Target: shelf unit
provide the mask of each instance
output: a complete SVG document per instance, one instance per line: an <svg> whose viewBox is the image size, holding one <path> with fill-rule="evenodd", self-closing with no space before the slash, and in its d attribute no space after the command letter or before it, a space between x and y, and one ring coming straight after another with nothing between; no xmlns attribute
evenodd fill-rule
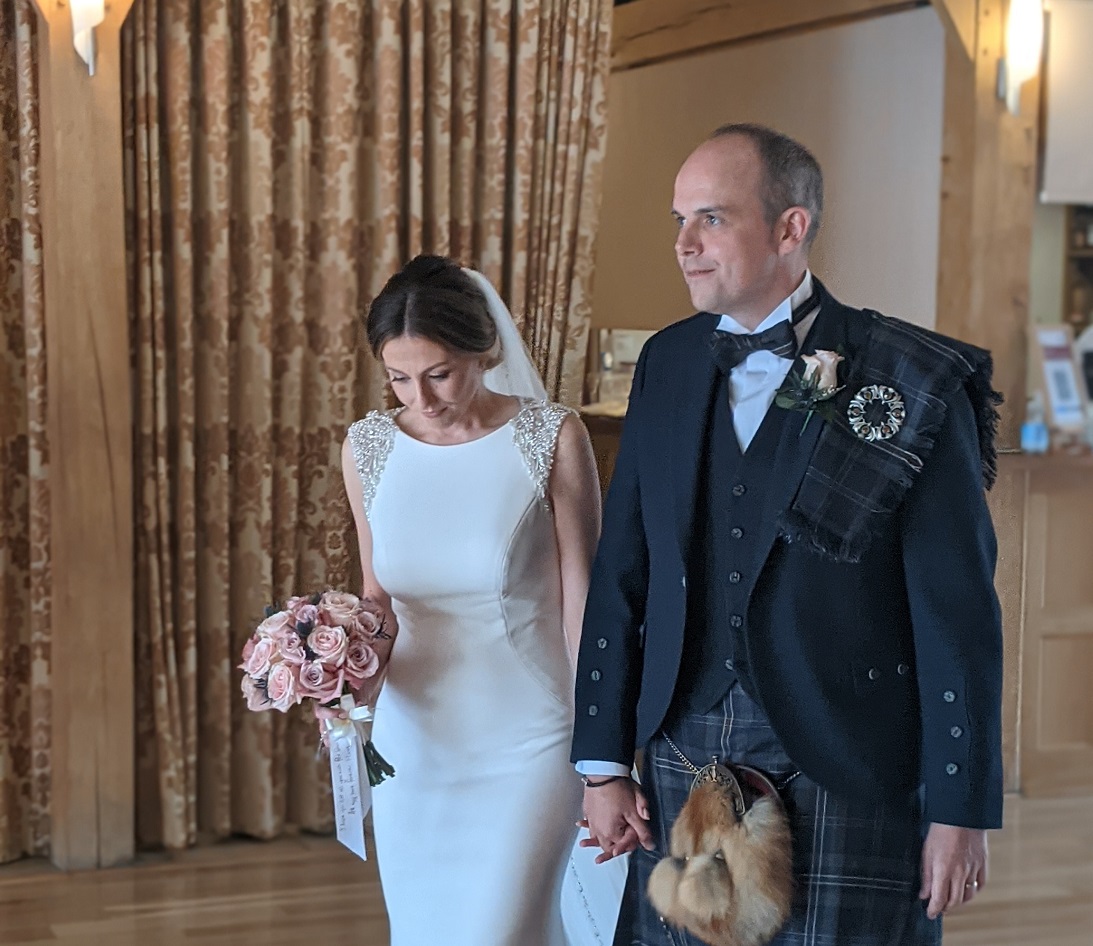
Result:
<svg viewBox="0 0 1093 946"><path fill-rule="evenodd" d="M1062 321L1072 326L1076 337L1093 321L1093 206L1083 205L1071 205L1066 208L1066 243L1064 259Z"/></svg>

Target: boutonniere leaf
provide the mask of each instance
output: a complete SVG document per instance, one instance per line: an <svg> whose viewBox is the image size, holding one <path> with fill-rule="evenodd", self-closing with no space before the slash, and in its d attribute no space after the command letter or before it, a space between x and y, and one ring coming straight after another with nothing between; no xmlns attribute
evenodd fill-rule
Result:
<svg viewBox="0 0 1093 946"><path fill-rule="evenodd" d="M829 421L835 412L830 400L843 388L838 382L838 368L844 357L837 352L818 350L814 354L801 356L804 363L803 371L790 373L776 395L774 404L783 409L805 412L806 416L800 434L804 432L813 414L817 414Z"/></svg>

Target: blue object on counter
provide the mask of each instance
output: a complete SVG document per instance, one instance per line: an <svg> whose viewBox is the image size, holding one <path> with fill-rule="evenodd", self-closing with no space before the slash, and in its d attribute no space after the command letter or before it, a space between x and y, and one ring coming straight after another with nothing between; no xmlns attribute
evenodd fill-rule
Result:
<svg viewBox="0 0 1093 946"><path fill-rule="evenodd" d="M1048 452L1050 444L1049 430L1046 424L1040 421L1030 421L1021 425L1021 447L1024 452L1034 454L1043 454Z"/></svg>

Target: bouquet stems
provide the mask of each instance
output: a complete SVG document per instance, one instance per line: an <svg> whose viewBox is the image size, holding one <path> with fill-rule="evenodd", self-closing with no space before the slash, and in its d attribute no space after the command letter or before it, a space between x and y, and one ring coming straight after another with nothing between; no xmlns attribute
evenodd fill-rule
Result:
<svg viewBox="0 0 1093 946"><path fill-rule="evenodd" d="M370 739L364 742L363 752L370 785L374 787L382 783L386 778L395 776L395 770L379 753Z"/></svg>

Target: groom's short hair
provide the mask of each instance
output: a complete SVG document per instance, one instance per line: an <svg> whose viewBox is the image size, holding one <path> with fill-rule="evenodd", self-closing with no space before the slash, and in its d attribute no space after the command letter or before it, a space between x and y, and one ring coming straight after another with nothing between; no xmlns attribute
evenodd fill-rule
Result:
<svg viewBox="0 0 1093 946"><path fill-rule="evenodd" d="M731 123L720 127L710 136L711 140L731 136L744 137L753 143L760 157L764 173L764 185L761 197L768 222L772 225L787 208L798 206L809 210L811 221L806 238L806 246L811 246L820 228L824 202L822 171L816 158L806 147L790 137L763 125L751 123Z"/></svg>

